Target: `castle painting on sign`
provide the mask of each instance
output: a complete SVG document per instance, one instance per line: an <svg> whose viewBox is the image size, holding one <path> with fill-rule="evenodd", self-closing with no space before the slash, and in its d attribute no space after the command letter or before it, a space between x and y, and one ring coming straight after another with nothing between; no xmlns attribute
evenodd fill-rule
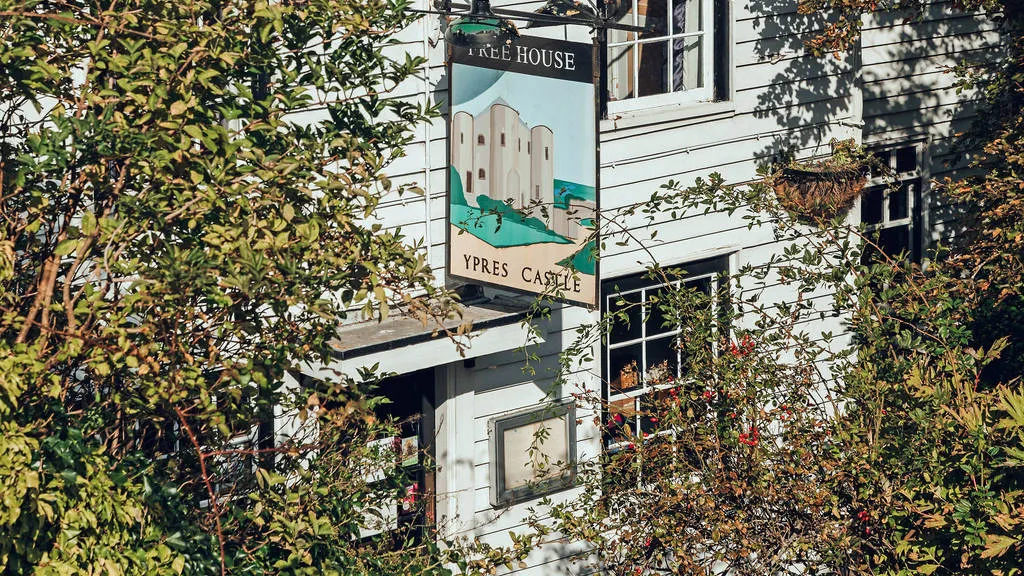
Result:
<svg viewBox="0 0 1024 576"><path fill-rule="evenodd" d="M521 37L512 49L486 51L455 50L451 70L451 120L449 158L449 238L448 271L452 277L588 305L596 305L596 226L597 210L594 89L592 84L591 47L585 44Z"/></svg>

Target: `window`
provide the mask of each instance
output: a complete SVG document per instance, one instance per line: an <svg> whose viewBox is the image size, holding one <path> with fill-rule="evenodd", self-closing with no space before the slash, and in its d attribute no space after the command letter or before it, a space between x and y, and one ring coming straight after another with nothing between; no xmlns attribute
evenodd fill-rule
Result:
<svg viewBox="0 0 1024 576"><path fill-rule="evenodd" d="M485 145L485 138L483 134L479 134L477 140L478 145Z"/></svg>
<svg viewBox="0 0 1024 576"><path fill-rule="evenodd" d="M873 154L883 168L879 174L873 174L861 199L861 220L870 238L878 237L875 242L880 250L892 258L902 253L912 262L920 262L922 257L921 226L922 184L924 180L921 169L922 163L923 143L876 150ZM875 248L870 246L865 251L864 260L871 259Z"/></svg>
<svg viewBox="0 0 1024 576"><path fill-rule="evenodd" d="M501 147L505 147L506 145L506 135L503 131L500 135L500 143Z"/></svg>
<svg viewBox="0 0 1024 576"><path fill-rule="evenodd" d="M523 413L492 419L489 424L491 440L491 503L495 506L502 506L526 499L533 498L571 486L575 480L576 442L576 428L575 405L569 402L553 405Z"/></svg>
<svg viewBox="0 0 1024 576"><path fill-rule="evenodd" d="M484 168L483 170L482 168L478 170L478 179L483 180L486 178L486 174Z"/></svg>
<svg viewBox="0 0 1024 576"><path fill-rule="evenodd" d="M394 542L399 546L408 536L417 541L427 534L426 527L434 522L434 473L427 464L432 458L434 432L434 392L436 379L433 367L419 371L383 378L372 391L372 395L387 398L388 402L374 404L373 410L377 423L382 424L376 437L366 445L371 459L360 462L363 480L368 483L369 494L376 498L372 507L362 511L361 537L368 538L383 535L395 536ZM324 405L329 410L341 408L343 404L339 402Z"/></svg>
<svg viewBox="0 0 1024 576"><path fill-rule="evenodd" d="M649 432L654 428L654 422L643 416L650 396L676 387L685 372L687 359L680 347L680 340L686 336L687 326L672 324L658 305L672 288L681 285L707 294L712 318L723 318L727 302L727 288L723 283L723 275L727 269L727 258L721 257L667 270L665 278L657 279L644 274L605 281L601 284L604 314L625 318L611 322L604 349L603 370L605 383L604 394L608 411L607 421L614 422L606 439L610 447L615 447L626 438L615 430L624 430L628 424L632 433Z"/></svg>
<svg viewBox="0 0 1024 576"><path fill-rule="evenodd" d="M220 498L234 498L250 489L255 481L256 462L255 453L258 448L254 432L244 432L232 436L221 454L216 455L213 459L214 480L212 486L215 493Z"/></svg>
<svg viewBox="0 0 1024 576"><path fill-rule="evenodd" d="M607 34L606 88L609 112L681 102L694 102L714 99L716 75L724 80L724 74L716 70L715 51L725 52L716 43L716 25L725 11L713 0L632 0L631 10L618 22L646 28L644 32L609 30Z"/></svg>

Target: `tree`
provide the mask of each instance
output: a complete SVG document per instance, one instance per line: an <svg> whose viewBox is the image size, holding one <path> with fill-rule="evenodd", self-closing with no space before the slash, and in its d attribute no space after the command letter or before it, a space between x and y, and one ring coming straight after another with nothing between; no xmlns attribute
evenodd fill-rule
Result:
<svg viewBox="0 0 1024 576"><path fill-rule="evenodd" d="M641 430L624 424L619 406L602 406L600 429L619 448L586 465L581 498L552 507L553 527L536 520L538 534L559 533L591 543L589 560L616 574L670 573L1019 574L1024 550L1024 410L1021 284L1021 155L1024 142L1022 8L1019 2L964 2L961 9L982 10L1000 24L1008 50L997 58L957 66L961 87L982 87L986 111L961 145L974 154L975 176L943 183L943 192L962 201L974 220L961 240L941 259L922 271L895 255L884 255L871 237L819 219L815 230L791 223L766 179L748 188L726 187L717 176L686 190L672 182L633 213L660 214L695 210L741 212L754 226L777 225L777 238L789 244L783 256L730 278L734 307L728 323L709 313L708 296L681 287L650 301L644 323L656 316L688 328L679 346L686 361L681 380L665 380L659 367L638 367L637 374L662 388L640 411ZM923 2L804 1L801 12L824 11L838 16L808 46L819 55L851 47L859 33L862 14L878 9L921 9ZM849 318L850 347L829 348L798 327L824 312ZM615 323L623 323L638 303L622 300L614 314L588 330L563 363L567 373ZM752 298L766 282L795 286L793 299L767 305ZM813 307L811 299L830 294L831 310ZM674 277L655 266L649 274L669 284Z"/></svg>
<svg viewBox="0 0 1024 576"><path fill-rule="evenodd" d="M722 295L692 288L673 272L655 266L648 272L658 283L671 285L643 302L622 298L600 323L585 328L562 360L565 374L574 373L595 343L622 324L661 318L665 327L681 326L679 376L673 366L637 366L630 375L654 389L637 413L580 390L580 399L599 407L597 424L609 450L581 466L582 494L569 501L537 509L535 544L553 531L564 537L590 543L584 559L613 574L933 574L1017 574L1024 530L1021 520L1024 441L1024 393L1018 380L987 380L988 369L1008 347L1004 337L987 346L961 321L975 312L965 309L964 282L958 258L923 271L873 246L874 239L837 221L818 220L814 228L789 218L769 179L747 187L731 187L716 176L685 189L671 182L634 212L655 219L667 214L705 210L742 214L751 226L772 226L783 249L778 256L721 278L730 306L713 305ZM813 323L828 315L847 318L851 340L836 340ZM789 298L762 303L760 293L773 286L789 286Z"/></svg>
<svg viewBox="0 0 1024 576"><path fill-rule="evenodd" d="M429 541L396 552L387 540L363 541L357 537L370 505L398 495L398 483L369 485L368 469L394 475L365 445L387 426L370 415L371 400L341 378L311 386L286 386L285 372L301 363L329 357L336 326L353 314L384 316L397 306L426 320L448 314L446 294L437 290L421 253L399 233L364 224L384 194L417 192L389 181L384 172L409 140L411 126L437 113L392 96L396 85L417 73L424 60L387 52L388 37L411 21L401 0L316 0L301 3L132 1L127 4L80 1L2 0L0 6L0 376L0 476L5 486L0 515L0 567L11 573L410 573L437 572L442 557ZM307 419L306 434L289 438L274 430L275 411Z"/></svg>
<svg viewBox="0 0 1024 576"><path fill-rule="evenodd" d="M859 354L888 369L884 380L872 384L869 371L855 374L856 394L873 393L877 402L861 406L862 425L874 419L875 440L861 446L867 465L881 473L874 478L891 483L891 493L877 493L879 507L895 507L882 524L890 530L886 569L934 573L1018 574L1024 547L1024 527L1021 523L1022 424L1024 420L1020 378L1024 364L1024 303L1022 299L1024 223L1021 198L1024 138L1024 4L1012 1L958 1L958 9L980 12L999 26L1004 49L957 64L958 87L978 89L984 99L982 112L960 145L971 154L975 172L962 180L943 182L940 190L966 207L969 215L965 231L939 265L910 277L884 298L892 320L866 326ZM843 49L856 37L862 14L876 9L901 8L920 11L925 3L914 1L885 6L872 2L804 1L801 11L836 9L840 17L813 45L820 51ZM906 326L925 328L917 335L907 333ZM898 363L892 355L906 354Z"/></svg>
<svg viewBox="0 0 1024 576"><path fill-rule="evenodd" d="M967 207L970 217L946 266L958 268L967 279L959 285L958 294L967 300L961 321L971 327L975 340L989 346L1002 336L1012 335L1005 353L990 366L988 373L994 380L1006 380L1022 373L1024 354L1021 315L1024 308L1020 288L1024 267L1021 258L1024 235L1020 191L1022 160L1018 151L1024 146L1024 93L1021 89L1021 80L1024 76L1024 4L1015 0L967 0L953 3L958 10L979 13L997 25L1003 41L1003 51L993 50L981 56L964 57L954 69L958 88L976 90L984 99L984 113L979 114L971 130L962 137L959 149L972 155L972 167L980 169L976 175L957 181L946 181L941 190ZM817 55L848 49L858 37L863 15L878 10L901 10L911 18L926 8L927 2L912 0L889 3L860 0L801 0L800 11L806 14L817 12L835 14L835 20L808 44Z"/></svg>
<svg viewBox="0 0 1024 576"><path fill-rule="evenodd" d="M563 357L563 371L573 373L588 350L608 333L635 322L663 321L662 329L683 326L678 342L680 363L632 367L629 381L643 380L648 391L636 415L633 406L606 405L599 395L580 391L581 400L600 407L598 425L608 451L581 466L582 495L549 508L553 523L538 515L534 524L540 538L554 530L570 540L588 541L587 560L613 574L688 574L865 573L865 507L835 420L845 392L841 378L828 377L828 367L837 372L850 362L848 349L807 326L822 315L848 314L861 293L849 280L860 266L860 246L853 231L839 222L818 221L819 229L791 221L768 181L745 187L727 186L717 174L686 189L672 181L627 215L656 219L675 214L722 210L743 217L751 227L772 226L782 249L778 257L718 278L719 291L706 291L675 271L654 266L648 273L656 284L666 284L643 302L623 297L598 324L588 327ZM791 287L791 299L760 302L762 291L781 284ZM624 375L608 374L609 385Z"/></svg>

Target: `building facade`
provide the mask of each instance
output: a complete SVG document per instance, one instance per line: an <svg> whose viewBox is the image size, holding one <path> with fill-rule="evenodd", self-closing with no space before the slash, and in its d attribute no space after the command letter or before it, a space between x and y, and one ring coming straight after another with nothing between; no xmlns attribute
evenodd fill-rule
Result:
<svg viewBox="0 0 1024 576"><path fill-rule="evenodd" d="M966 130L975 116L974 94L957 92L946 69L966 53L981 53L999 45L1000 38L987 21L937 1L916 21L899 14L868 16L857 48L839 57L816 57L804 51L803 43L825 24L819 16L798 14L795 0L775 2L732 0L635 1L626 21L650 29L642 34L609 31L601 76L602 114L599 124L601 218L619 218L626 232L657 232L658 242L643 247L609 238L600 255L601 310L552 303L550 315L529 331L521 324L529 299L490 289L468 290L467 315L475 324L463 351L412 326L358 324L340 329L335 364L308 367L302 377L314 378L335 369L355 376L359 367L375 365L399 375L403 384L394 388L422 424L415 436L436 464L422 483L437 530L447 537L465 536L503 545L520 526L537 497L514 472L530 464L522 456L522 432L543 410L555 424L564 449L556 457L579 461L597 455L606 445L593 423L594 407L574 405L572 393L581 389L601 390L609 404L627 417L649 392L644 373L674 363L671 341L677 330L645 330L592 346L593 361L561 375L558 355L574 342L576 327L594 321L626 292L640 298L659 287L641 275L648 263L685 267L696 287L711 291L716 273L764 262L782 249L772 233L722 212L698 212L648 221L628 211L670 179L685 184L716 171L733 184L755 179L757 166L790 151L800 159L825 155L832 139L853 139L870 148L899 175L900 187L871 186L849 213L850 224L864 223L877 231L891 251L904 247L921 259L938 243L956 234L957 207L931 192L929 181L961 175L965 162L952 148L957 133ZM444 282L448 156L461 177L467 200L482 195L522 207L554 204L549 158L556 152L543 127L525 125L513 108L499 104L476 118L464 113L423 126L404 157L391 168L394 179L417 182L426 193L420 198L386 198L374 218L423 242L427 261ZM427 57L420 83L407 87L409 97L422 103L446 101L448 83L441 18L428 15L400 35L393 50ZM515 574L567 574L584 569L567 561L572 543L554 543L535 552ZM597 210L593 203L573 202L565 213L577 215L549 225L567 238L580 234L579 221ZM589 30L552 26L536 34L589 43ZM551 482L545 490L552 499L573 498L572 482ZM779 284L765 290L762 299L786 300L794 289ZM825 318L813 329L842 331L837 318ZM515 4L521 10L540 6Z"/></svg>

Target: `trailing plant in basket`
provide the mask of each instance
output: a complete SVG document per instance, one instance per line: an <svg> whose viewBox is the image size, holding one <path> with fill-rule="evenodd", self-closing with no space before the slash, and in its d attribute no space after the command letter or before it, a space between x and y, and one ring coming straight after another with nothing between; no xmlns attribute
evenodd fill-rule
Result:
<svg viewBox="0 0 1024 576"><path fill-rule="evenodd" d="M780 202L795 219L813 224L832 219L846 212L863 189L871 163L871 158L864 149L852 140L841 140L832 139L832 154L826 158L809 161L791 160L770 176L774 188Z"/></svg>

